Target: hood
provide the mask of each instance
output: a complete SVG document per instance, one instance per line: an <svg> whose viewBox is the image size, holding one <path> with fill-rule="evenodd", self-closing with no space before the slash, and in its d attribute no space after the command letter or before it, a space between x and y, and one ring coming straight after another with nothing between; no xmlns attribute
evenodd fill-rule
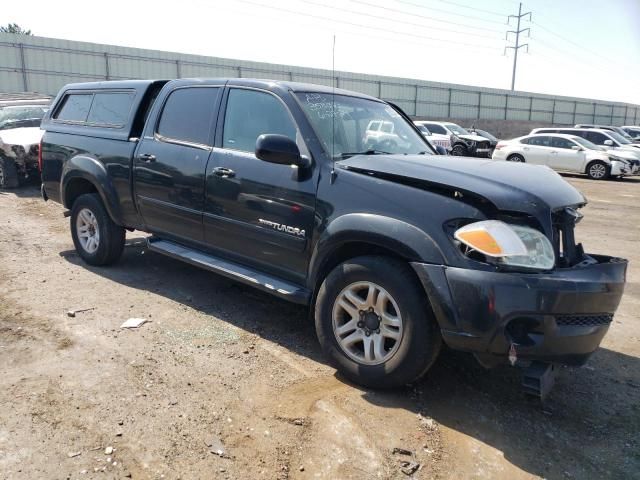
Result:
<svg viewBox="0 0 640 480"><path fill-rule="evenodd" d="M479 135L474 134L464 135L459 135L455 134L457 137L466 140L477 142L482 142L484 141L489 142L489 139L486 138Z"/></svg>
<svg viewBox="0 0 640 480"><path fill-rule="evenodd" d="M603 149L606 153L610 155L615 156L629 160L640 160L640 150L636 149L609 148L607 149Z"/></svg>
<svg viewBox="0 0 640 480"><path fill-rule="evenodd" d="M32 145L39 144L44 131L37 127L26 127L24 128L20 128L4 130L0 131L0 144L11 145L22 145L27 152Z"/></svg>
<svg viewBox="0 0 640 480"><path fill-rule="evenodd" d="M475 158L427 155L357 155L336 163L337 166L365 174L379 174L387 180L415 184L416 179L427 189L431 187L449 187L461 192L482 197L501 210L523 212L537 217L546 225L550 220L550 212L567 206L578 207L586 205L586 199L582 194L549 167L518 163L481 160Z"/></svg>

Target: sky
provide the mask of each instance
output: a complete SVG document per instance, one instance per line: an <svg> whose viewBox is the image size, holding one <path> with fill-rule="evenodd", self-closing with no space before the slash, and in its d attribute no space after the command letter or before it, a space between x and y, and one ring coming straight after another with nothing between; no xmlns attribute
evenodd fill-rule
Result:
<svg viewBox="0 0 640 480"><path fill-rule="evenodd" d="M514 17L507 26L507 17L518 12L519 2L512 0L218 0L183 0L179 2L116 0L98 3L85 0L50 0L40 1L5 2L0 15L0 24L16 23L40 36L318 68L332 68L332 37L336 37L335 70L510 89L513 61L513 49L514 34L505 39L508 30L517 30ZM530 28L520 38L528 47L519 50L515 90L629 102L640 105L640 0L527 0L521 10L532 14L522 20L520 29Z"/></svg>

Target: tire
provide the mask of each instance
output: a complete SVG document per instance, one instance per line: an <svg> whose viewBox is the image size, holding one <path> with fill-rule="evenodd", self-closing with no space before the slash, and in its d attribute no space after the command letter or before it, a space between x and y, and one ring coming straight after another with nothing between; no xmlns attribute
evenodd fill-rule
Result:
<svg viewBox="0 0 640 480"><path fill-rule="evenodd" d="M604 162L599 160L595 160L588 164L586 169L586 173L590 179L597 180L607 180L610 176L610 166Z"/></svg>
<svg viewBox="0 0 640 480"><path fill-rule="evenodd" d="M512 154L507 157L507 161L523 163L525 163L525 160L523 156L519 154Z"/></svg>
<svg viewBox="0 0 640 480"><path fill-rule="evenodd" d="M19 185L19 180L17 168L15 163L12 159L0 156L0 188L17 188Z"/></svg>
<svg viewBox="0 0 640 480"><path fill-rule="evenodd" d="M464 146L460 144L455 144L457 145L454 145L451 151L451 155L456 156L466 156L468 155L467 148Z"/></svg>
<svg viewBox="0 0 640 480"><path fill-rule="evenodd" d="M408 264L388 257L367 256L351 259L337 266L322 283L315 304L315 323L317 335L325 354L344 376L355 383L371 388L392 388L408 384L420 378L431 366L437 357L442 343L440 331L433 315L425 292ZM377 299L371 312L365 297L372 288ZM368 356L364 353L365 345L370 345ZM387 321L379 324L381 317L386 317ZM346 300L358 297L358 301ZM368 312L362 317L359 312ZM339 343L338 338L342 340L344 347Z"/></svg>
<svg viewBox="0 0 640 480"><path fill-rule="evenodd" d="M121 256L125 241L125 229L113 222L106 210L99 195L94 193L80 195L73 204L70 219L70 225L74 246L80 257L88 264L98 266L114 264Z"/></svg>

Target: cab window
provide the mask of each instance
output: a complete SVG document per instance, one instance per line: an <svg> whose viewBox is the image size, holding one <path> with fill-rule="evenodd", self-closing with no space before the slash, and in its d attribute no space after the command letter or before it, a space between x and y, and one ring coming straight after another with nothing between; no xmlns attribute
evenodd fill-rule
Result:
<svg viewBox="0 0 640 480"><path fill-rule="evenodd" d="M567 149L571 149L576 144L571 141L567 139L560 137L552 137L552 146L556 148Z"/></svg>
<svg viewBox="0 0 640 480"><path fill-rule="evenodd" d="M168 140L174 140L203 145L209 145L214 110L220 89L216 87L193 87L189 88L180 88L173 91L169 96L163 108L157 129L158 135Z"/></svg>
<svg viewBox="0 0 640 480"><path fill-rule="evenodd" d="M551 137L547 136L541 136L539 137L533 137L529 139L529 144L531 145L549 147L551 146Z"/></svg>

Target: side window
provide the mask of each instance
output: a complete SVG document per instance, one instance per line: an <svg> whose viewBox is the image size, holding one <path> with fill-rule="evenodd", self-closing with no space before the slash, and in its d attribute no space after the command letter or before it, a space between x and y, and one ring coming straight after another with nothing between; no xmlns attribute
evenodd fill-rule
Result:
<svg viewBox="0 0 640 480"><path fill-rule="evenodd" d="M87 118L88 123L120 127L126 125L133 101L134 96L134 92L124 92L122 93L96 93Z"/></svg>
<svg viewBox="0 0 640 480"><path fill-rule="evenodd" d="M444 127L441 126L436 124L425 124L431 133L440 134L447 134L447 132Z"/></svg>
<svg viewBox="0 0 640 480"><path fill-rule="evenodd" d="M574 143L567 139L559 137L552 137L552 146L556 148L567 149L571 149L573 145L576 145Z"/></svg>
<svg viewBox="0 0 640 480"><path fill-rule="evenodd" d="M87 118L94 94L69 94L64 98L63 103L56 113L55 119L63 121L76 122L85 122Z"/></svg>
<svg viewBox="0 0 640 480"><path fill-rule="evenodd" d="M588 131L590 132L586 132L586 139L597 145L604 145L605 140L609 139L603 134L599 132Z"/></svg>
<svg viewBox="0 0 640 480"><path fill-rule="evenodd" d="M542 136L538 137L532 137L529 142L530 145L549 147L551 146L551 137L547 136Z"/></svg>
<svg viewBox="0 0 640 480"><path fill-rule="evenodd" d="M216 87L192 87L174 90L169 96L163 108L157 130L159 135L168 139L178 140L193 143L208 145L211 131L214 109L220 89Z"/></svg>
<svg viewBox="0 0 640 480"><path fill-rule="evenodd" d="M530 142L531 138L524 138L522 139L521 139L519 143L524 144L530 144Z"/></svg>
<svg viewBox="0 0 640 480"><path fill-rule="evenodd" d="M257 137L263 134L278 134L286 136L296 142L296 128L285 106L274 96L268 93L252 90L235 88L230 90L225 115L223 134L223 148L251 152L255 151Z"/></svg>

